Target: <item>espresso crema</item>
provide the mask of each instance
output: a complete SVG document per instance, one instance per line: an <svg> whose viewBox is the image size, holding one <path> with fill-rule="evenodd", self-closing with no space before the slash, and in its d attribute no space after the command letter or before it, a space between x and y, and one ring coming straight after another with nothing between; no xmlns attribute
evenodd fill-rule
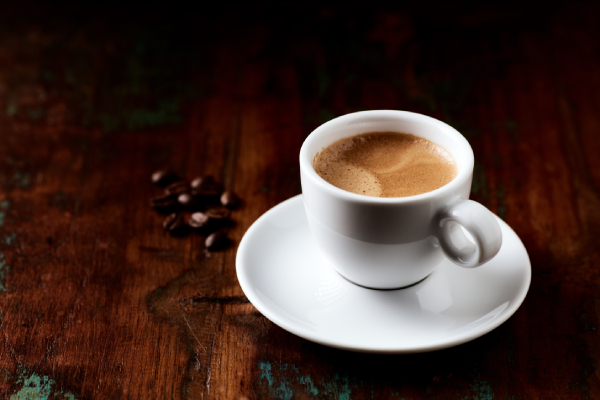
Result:
<svg viewBox="0 0 600 400"><path fill-rule="evenodd" d="M447 184L457 176L458 168L451 155L440 146L425 139L407 133L385 132L370 132L338 140L325 148L314 157L313 166L318 175L331 184L346 191L369 196L382 197L404 197L429 192Z"/></svg>

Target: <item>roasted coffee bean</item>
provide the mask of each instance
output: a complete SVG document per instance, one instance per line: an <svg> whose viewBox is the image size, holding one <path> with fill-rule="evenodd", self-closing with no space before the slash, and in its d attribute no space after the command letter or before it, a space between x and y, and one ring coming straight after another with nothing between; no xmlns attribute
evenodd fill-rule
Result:
<svg viewBox="0 0 600 400"><path fill-rule="evenodd" d="M151 177L153 183L160 187L164 187L180 179L178 175L174 172L170 170L160 170L153 173Z"/></svg>
<svg viewBox="0 0 600 400"><path fill-rule="evenodd" d="M210 183L212 184L203 185L197 188L192 189L192 193L204 197L216 198L218 200L223 191L223 186L218 183Z"/></svg>
<svg viewBox="0 0 600 400"><path fill-rule="evenodd" d="M216 183L215 182L213 177L209 175L210 176L198 177L196 178L191 181L190 185L193 189L197 189L204 185Z"/></svg>
<svg viewBox="0 0 600 400"><path fill-rule="evenodd" d="M190 217L188 223L192 228L197 229L205 228L209 227L210 223L210 218L206 213L200 212L194 212Z"/></svg>
<svg viewBox="0 0 600 400"><path fill-rule="evenodd" d="M230 191L226 191L221 195L220 200L221 204L226 207L230 209L233 209L237 208L240 204L240 200L238 196L234 193Z"/></svg>
<svg viewBox="0 0 600 400"><path fill-rule="evenodd" d="M223 185L215 181L212 175L194 179L191 183L179 180L178 176L170 170L156 171L152 176L152 181L159 186L165 187L165 196L151 200L151 206L161 213L169 213L162 224L166 231L175 236L183 236L189 233L193 229L201 235L208 235L205 240L206 250L214 251L226 248L231 242L224 230L232 226L233 222L229 219L230 209L238 207L241 202L240 198L234 193L230 191L223 192ZM207 207L207 211L199 212ZM187 211L186 216L181 213Z"/></svg>
<svg viewBox="0 0 600 400"><path fill-rule="evenodd" d="M212 251L224 249L229 244L229 240L226 235L224 231L219 231L211 234L206 238L205 243L206 248Z"/></svg>
<svg viewBox="0 0 600 400"><path fill-rule="evenodd" d="M215 182L213 176L206 176L204 177L196 178L192 181L190 185L193 193L198 195L202 197L209 198L208 200L217 200L223 191L223 185L217 182Z"/></svg>
<svg viewBox="0 0 600 400"><path fill-rule="evenodd" d="M173 195L167 195L162 197L156 198L151 200L151 206L158 212L164 214L169 214L174 212L178 210L180 206L177 200L177 197Z"/></svg>
<svg viewBox="0 0 600 400"><path fill-rule="evenodd" d="M201 212L193 213L190 219L189 224L201 234L205 235L216 231L220 229L231 225L231 221L227 218L228 214L227 210L220 209L212 209L205 212Z"/></svg>
<svg viewBox="0 0 600 400"><path fill-rule="evenodd" d="M166 217L163 223L164 229L174 236L181 236L186 235L189 231L189 226L185 222L183 215L179 213L173 213Z"/></svg>
<svg viewBox="0 0 600 400"><path fill-rule="evenodd" d="M207 216L212 219L217 220L227 219L229 215L229 210L223 207L216 207L210 209L206 211Z"/></svg>
<svg viewBox="0 0 600 400"><path fill-rule="evenodd" d="M188 193L183 193L178 196L177 200L180 205L186 210L191 211L198 211L202 207L202 203L199 197L195 195Z"/></svg>
<svg viewBox="0 0 600 400"><path fill-rule="evenodd" d="M190 188L188 183L184 181L178 181L168 185L165 189L165 193L168 195L175 195L177 196L181 194L186 193L190 191Z"/></svg>

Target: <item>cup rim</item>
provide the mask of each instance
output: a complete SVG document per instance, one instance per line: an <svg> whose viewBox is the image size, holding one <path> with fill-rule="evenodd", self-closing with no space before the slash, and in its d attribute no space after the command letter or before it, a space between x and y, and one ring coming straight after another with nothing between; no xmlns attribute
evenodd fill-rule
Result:
<svg viewBox="0 0 600 400"><path fill-rule="evenodd" d="M300 169L303 174L317 184L319 188L345 200L358 203L381 204L403 204L430 200L445 192L455 190L464 180L470 179L474 165L474 156L472 148L464 136L453 127L437 119L421 114L408 111L392 110L367 110L346 114L335 118L319 126L309 134L301 146L300 155ZM441 187L431 191L411 196L401 197L379 197L357 194L339 188L326 181L315 172L310 159L310 149L312 142L331 126L351 120L362 116L378 116L384 118L391 117L406 120L416 121L420 123L434 125L451 136L459 145L463 147L466 158L456 177L452 181Z"/></svg>

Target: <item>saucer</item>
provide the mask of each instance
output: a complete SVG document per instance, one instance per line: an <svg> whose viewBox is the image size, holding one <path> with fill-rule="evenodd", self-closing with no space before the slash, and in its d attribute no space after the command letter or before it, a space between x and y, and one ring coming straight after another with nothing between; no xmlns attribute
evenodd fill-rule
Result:
<svg viewBox="0 0 600 400"><path fill-rule="evenodd" d="M336 272L319 252L310 233L301 194L276 206L264 214L248 229L239 246L236 262L238 280L247 298L266 317L280 327L302 338L331 347L360 352L381 353L410 353L430 351L456 346L482 336L505 322L519 308L527 293L531 278L531 266L526 250L515 232L503 221L498 219L503 235L502 249L491 261L475 269L465 269L447 261L421 282L405 289L384 291L364 288L351 283Z"/></svg>

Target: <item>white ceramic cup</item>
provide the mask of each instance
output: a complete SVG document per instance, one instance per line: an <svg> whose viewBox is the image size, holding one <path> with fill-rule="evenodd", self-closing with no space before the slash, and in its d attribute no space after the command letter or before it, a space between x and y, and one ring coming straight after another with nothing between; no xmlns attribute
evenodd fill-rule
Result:
<svg viewBox="0 0 600 400"><path fill-rule="evenodd" d="M404 111L377 110L353 113L336 118L322 125L312 132L303 143L300 153L301 182L306 213L310 229L317 246L340 274L353 283L370 288L383 289L401 288L416 283L425 278L447 258L460 266L470 268L482 265L497 254L502 244L501 230L493 214L479 203L469 200L474 163L473 151L465 138L456 130L443 122L424 115ZM315 171L312 164L316 154L337 140L362 133L387 131L409 133L440 145L453 156L458 168L458 174L450 183L433 191L408 197L382 198L356 194L338 188L325 181ZM466 237L461 225L471 238Z"/></svg>

